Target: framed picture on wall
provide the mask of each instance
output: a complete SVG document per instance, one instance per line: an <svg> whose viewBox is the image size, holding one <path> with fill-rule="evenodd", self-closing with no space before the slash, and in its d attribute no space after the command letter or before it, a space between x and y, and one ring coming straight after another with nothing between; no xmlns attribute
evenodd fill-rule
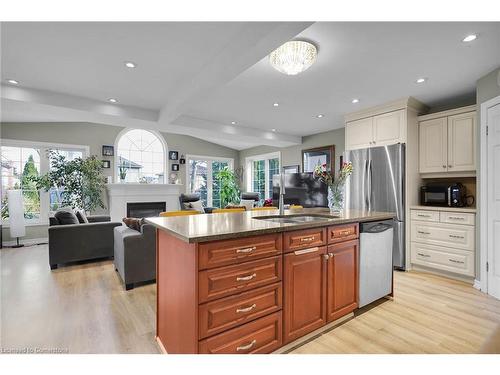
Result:
<svg viewBox="0 0 500 375"><path fill-rule="evenodd" d="M172 164L171 166L171 170L174 171L179 171L179 164Z"/></svg>
<svg viewBox="0 0 500 375"><path fill-rule="evenodd" d="M102 155L105 156L114 156L114 146L107 145L103 145L102 148Z"/></svg>
<svg viewBox="0 0 500 375"><path fill-rule="evenodd" d="M327 169L331 171L334 170L335 152L335 145L330 145L332 146L327 146L315 148L310 149L302 150L302 169L303 173L313 172L316 166L325 164L327 165Z"/></svg>
<svg viewBox="0 0 500 375"><path fill-rule="evenodd" d="M178 160L178 155L179 155L178 151L170 151L169 154L169 160Z"/></svg>
<svg viewBox="0 0 500 375"><path fill-rule="evenodd" d="M285 174L294 173L299 173L300 171L300 166L298 165L293 165L289 166L285 166L283 167L284 171Z"/></svg>
<svg viewBox="0 0 500 375"><path fill-rule="evenodd" d="M111 164L110 165L110 161L108 160L102 160L102 168L109 169Z"/></svg>

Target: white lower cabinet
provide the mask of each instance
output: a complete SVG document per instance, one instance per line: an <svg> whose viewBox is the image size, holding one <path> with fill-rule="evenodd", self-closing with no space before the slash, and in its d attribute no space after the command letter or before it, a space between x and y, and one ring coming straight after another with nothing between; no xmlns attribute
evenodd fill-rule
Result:
<svg viewBox="0 0 500 375"><path fill-rule="evenodd" d="M475 214L469 212L449 211L441 210L412 209L410 217L411 235L411 262L414 264L455 273L465 276L473 277L475 272Z"/></svg>

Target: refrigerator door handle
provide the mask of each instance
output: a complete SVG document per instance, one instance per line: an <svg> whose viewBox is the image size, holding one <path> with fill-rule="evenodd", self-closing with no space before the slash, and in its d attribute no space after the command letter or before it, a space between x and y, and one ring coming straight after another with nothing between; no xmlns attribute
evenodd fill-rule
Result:
<svg viewBox="0 0 500 375"><path fill-rule="evenodd" d="M369 197L368 192L369 194L368 183L368 160L365 160L364 166L363 177L363 184L364 192L363 190L364 196L365 209L368 210L369 208Z"/></svg>
<svg viewBox="0 0 500 375"><path fill-rule="evenodd" d="M367 193L368 209L370 212L372 208L372 201L371 197L372 193L372 160L368 160L367 175L367 185L368 189Z"/></svg>

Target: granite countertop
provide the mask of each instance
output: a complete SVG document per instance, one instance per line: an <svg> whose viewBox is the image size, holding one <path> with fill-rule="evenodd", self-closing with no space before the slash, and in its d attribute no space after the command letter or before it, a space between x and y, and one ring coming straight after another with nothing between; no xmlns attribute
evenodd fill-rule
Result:
<svg viewBox="0 0 500 375"><path fill-rule="evenodd" d="M473 207L458 207L436 206L428 206L416 205L412 205L409 209L414 209L436 211L444 211L457 212L472 213L476 213L477 209Z"/></svg>
<svg viewBox="0 0 500 375"><path fill-rule="evenodd" d="M240 212L235 213L204 214L173 217L161 217L147 218L146 221L159 229L164 230L187 242L192 243L243 237L264 234L327 226L356 222L362 222L392 219L395 214L388 212L382 212L351 210L346 210L341 217L331 216L328 209L322 208L309 208L311 209L287 210L284 215L314 215L329 216L328 220L298 223L282 223L256 219L254 217L279 215L278 210Z"/></svg>

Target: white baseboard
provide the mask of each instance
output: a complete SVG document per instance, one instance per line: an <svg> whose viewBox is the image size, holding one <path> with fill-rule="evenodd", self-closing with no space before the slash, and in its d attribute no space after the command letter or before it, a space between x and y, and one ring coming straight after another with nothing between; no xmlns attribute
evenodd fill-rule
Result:
<svg viewBox="0 0 500 375"><path fill-rule="evenodd" d="M473 287L476 289L481 291L481 282L479 280L475 279L474 280Z"/></svg>
<svg viewBox="0 0 500 375"><path fill-rule="evenodd" d="M20 244L22 244L26 246L30 246L35 245L41 243L46 243L48 242L48 238L35 238L31 239L22 239L20 240ZM16 240L12 240L14 241L4 241L3 243L3 247L6 248L16 245Z"/></svg>

